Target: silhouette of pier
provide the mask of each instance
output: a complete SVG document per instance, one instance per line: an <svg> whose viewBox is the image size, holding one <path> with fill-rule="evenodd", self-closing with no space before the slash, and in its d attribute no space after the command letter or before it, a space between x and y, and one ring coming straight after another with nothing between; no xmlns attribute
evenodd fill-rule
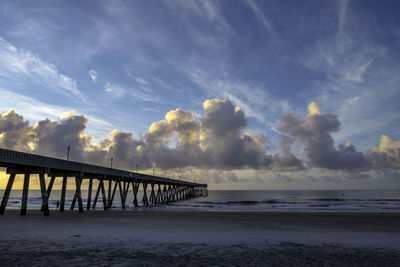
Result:
<svg viewBox="0 0 400 267"><path fill-rule="evenodd" d="M29 182L32 174L38 175L40 184L42 204L41 210L45 216L50 215L48 201L56 178L62 178L62 187L59 211L63 212L65 208L65 203L67 184L67 179L75 179L75 192L70 209L74 210L77 201L79 213L84 211L82 198L81 185L85 178L89 181L87 202L86 209L89 210L96 207L100 193L102 197L102 202L104 210L111 208L118 186L122 208L125 208L126 200L131 187L133 195L133 206L139 207L138 193L140 186L143 190L142 205L146 206L161 205L180 200L203 196L208 196L207 184L201 184L172 179L105 167L49 157L15 151L4 149L0 149L0 167L5 167L9 178L2 200L0 208L0 215L4 214L12 187L17 174L23 174L24 176L20 215L26 215L28 198ZM93 180L98 180L98 185L93 203L92 198ZM51 178L46 188L45 175ZM108 191L106 195L105 183L108 183Z"/></svg>

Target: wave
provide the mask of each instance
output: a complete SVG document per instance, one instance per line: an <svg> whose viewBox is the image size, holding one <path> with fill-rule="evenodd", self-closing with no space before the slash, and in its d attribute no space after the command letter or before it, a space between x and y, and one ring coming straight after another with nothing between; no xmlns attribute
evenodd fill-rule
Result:
<svg viewBox="0 0 400 267"><path fill-rule="evenodd" d="M305 203L303 202L290 202L282 201L275 199L271 199L267 200L257 201L252 200L234 201L201 201L195 202L201 204L221 205L248 205L267 204L278 204L301 203Z"/></svg>
<svg viewBox="0 0 400 267"><path fill-rule="evenodd" d="M352 199L328 198L316 198L314 199L308 199L306 200L313 201L369 201L373 202L384 201L396 202L400 202L400 199L395 199L391 198L385 199Z"/></svg>

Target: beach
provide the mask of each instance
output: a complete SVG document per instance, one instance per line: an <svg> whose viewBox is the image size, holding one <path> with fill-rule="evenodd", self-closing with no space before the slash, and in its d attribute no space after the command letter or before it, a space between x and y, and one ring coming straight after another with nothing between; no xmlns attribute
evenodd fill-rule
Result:
<svg viewBox="0 0 400 267"><path fill-rule="evenodd" d="M167 266L171 265L192 266L227 265L290 266L308 265L315 266L341 266L345 265L358 266L400 266L400 213L372 212L274 212L219 211L171 210L160 208L140 208L136 210L86 211L80 215L77 211L67 211L63 213L53 210L50 217L45 217L38 211L28 211L28 216L19 216L17 210L7 210L5 215L0 217L0 247L2 252L0 258L2 265L38 266L43 265L57 266L76 265L117 265L121 266L136 265Z"/></svg>

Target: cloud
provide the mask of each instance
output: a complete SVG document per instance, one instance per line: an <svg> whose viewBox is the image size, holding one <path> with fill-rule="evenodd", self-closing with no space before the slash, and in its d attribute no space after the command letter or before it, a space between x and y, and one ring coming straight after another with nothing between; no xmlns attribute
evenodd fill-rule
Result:
<svg viewBox="0 0 400 267"><path fill-rule="evenodd" d="M92 81L95 82L96 82L97 78L97 72L94 70L90 70L89 73L89 75Z"/></svg>
<svg viewBox="0 0 400 267"><path fill-rule="evenodd" d="M68 106L62 107L54 105L50 105L33 98L20 94L11 92L0 87L0 93L2 101L0 107L2 111L15 110L16 113L24 114L24 119L29 121L34 122L47 118L54 120L58 119L60 117L64 114L74 109ZM114 126L109 122L92 115L86 115L88 118L88 122L87 126L89 131L96 136L103 136L109 132L109 129ZM84 112L88 106L81 106L82 110L79 112Z"/></svg>
<svg viewBox="0 0 400 267"><path fill-rule="evenodd" d="M144 101L151 102L160 102L160 100L158 96L154 94L152 90L146 86L142 84L140 84L139 88L131 88L122 86L118 84L113 84L109 82L107 82L104 87L106 93L110 95L113 98L121 98L125 96L133 97L133 98Z"/></svg>
<svg viewBox="0 0 400 267"><path fill-rule="evenodd" d="M29 144L31 144L34 136L29 125L28 121L24 121L24 118L13 111L11 111L4 114L4 115L0 113L0 147L6 148L10 148L22 151L30 150Z"/></svg>
<svg viewBox="0 0 400 267"><path fill-rule="evenodd" d="M27 81L31 84L35 83L42 87L52 90L57 90L56 92L66 95L74 100L78 99L86 104L86 100L82 92L77 87L77 82L71 78L63 74L59 73L55 65L43 61L38 57L32 54L31 52L22 50L17 48L7 41L0 37L0 56L2 59L0 62L0 77L2 77L4 81L10 81L20 83Z"/></svg>
<svg viewBox="0 0 400 267"><path fill-rule="evenodd" d="M96 144L91 143L94 138L84 133L89 119L85 116L68 113L57 121L47 119L37 122L34 126L30 126L21 116L12 111L1 116L0 132L2 147L59 157L65 157L66 146L71 146L71 155L72 159L98 164L106 163L114 156L114 166L127 169L134 169L137 163L142 169L155 168L169 169L190 167L223 170L245 169L249 168L260 169L294 170L300 166L299 161L294 155L290 153L289 143L282 145L283 154L268 155L267 150L269 139L261 134L254 134L249 131L245 131L247 120L245 114L239 107L235 107L229 100L212 99L203 102L204 116L198 119L193 113L179 109L171 110L165 115L165 119L151 124L147 133L136 138L130 133L117 130L111 132L110 136ZM228 180L232 181L236 180L234 176L230 175Z"/></svg>
<svg viewBox="0 0 400 267"><path fill-rule="evenodd" d="M400 142L393 139L386 135L382 135L378 146L373 148L368 152L368 156L372 162L375 168L383 168L396 169L400 169Z"/></svg>
<svg viewBox="0 0 400 267"><path fill-rule="evenodd" d="M279 139L280 141L280 148L281 152L280 154L276 154L272 156L272 163L270 167L271 170L278 171L297 171L301 170L305 168L302 161L292 153L291 152L291 145L293 144L294 140L291 138L285 135L280 135Z"/></svg>
<svg viewBox="0 0 400 267"><path fill-rule="evenodd" d="M111 85L111 83L109 82L107 82L104 88L105 88L105 90L111 97L116 98L120 98L127 94L127 91L123 88L119 86L115 85Z"/></svg>
<svg viewBox="0 0 400 267"><path fill-rule="evenodd" d="M339 1L338 2L339 11L338 21L338 34L339 36L342 35L344 26L345 26L346 20L347 9L349 4L350 0L341 0Z"/></svg>
<svg viewBox="0 0 400 267"><path fill-rule="evenodd" d="M247 0L246 2L252 10L256 15L258 19L268 31L271 35L271 36L275 38L276 33L271 25L271 24L258 6L254 0Z"/></svg>
<svg viewBox="0 0 400 267"><path fill-rule="evenodd" d="M289 110L289 105L287 101L274 99L266 92L265 88L246 82L240 80L227 74L225 70L218 69L218 63L214 63L212 69L208 66L206 67L198 62L194 62L189 66L179 66L189 79L203 89L210 95L219 98L226 98L231 100L235 104L241 107L248 116L256 118L260 122L272 128L274 125L275 115L280 112ZM264 111L268 109L268 113Z"/></svg>
<svg viewBox="0 0 400 267"><path fill-rule="evenodd" d="M142 78L138 77L135 78L136 82L137 82L142 85L148 85L148 82Z"/></svg>
<svg viewBox="0 0 400 267"><path fill-rule="evenodd" d="M204 113L202 118L198 119L193 113L179 109L169 111L165 116L165 119L151 124L148 131L141 140L133 138L130 142L135 144L131 149L136 153L140 140L140 152L143 168L154 166L166 169L189 167L219 169L223 170L252 168L257 169L266 169L270 168L290 170L298 169L301 165L299 160L291 153L289 148L281 155L267 155L267 146L269 139L262 134L254 134L249 131L245 131L247 120L245 114L239 107L235 107L229 100L213 99L204 101L203 106Z"/></svg>
<svg viewBox="0 0 400 267"><path fill-rule="evenodd" d="M35 145L34 152L39 154L56 156L61 157L65 157L66 153L66 148L70 145L71 151L71 157L78 161L84 160L84 156L83 153L90 143L92 138L85 134L84 133L88 119L82 115L75 115L74 113L70 113L59 121L52 121L48 119L40 121L35 125L34 125L32 129L35 134Z"/></svg>
<svg viewBox="0 0 400 267"><path fill-rule="evenodd" d="M207 0L203 1L183 0L174 0L167 3L173 7L178 7L186 11L188 11L198 16L203 19L213 23L220 32L222 31L230 34L235 33L231 26L227 20L223 15L219 7L216 2Z"/></svg>
<svg viewBox="0 0 400 267"><path fill-rule="evenodd" d="M73 111L63 115L57 121L48 119L38 121L33 127L13 110L0 115L0 147L31 152L49 156L65 158L67 145L71 147L71 159L96 164L109 166L110 158L114 157L114 168L133 169L138 165L140 169L160 168L164 170L169 169L183 169L192 168L216 171L212 175L213 183L245 181L229 170L270 170L279 172L298 171L306 169L305 163L290 150L296 142L304 147L304 160L308 167L331 170L345 170L400 169L400 142L383 135L378 146L364 153L360 152L349 142L335 147L331 133L340 130L340 124L336 116L322 112L317 104L313 102L308 106L308 114L303 118L290 111L281 117L281 135L279 139L280 153L268 154L270 139L262 134L254 134L246 129L247 121L245 114L239 107L235 106L227 99L210 99L203 103L203 115L198 119L192 112L177 109L167 112L164 119L151 124L147 133L134 137L132 133L115 130L106 138L95 144L92 137L85 133L88 117L81 115L76 115ZM279 180L288 181L288 177L280 176ZM361 174L357 179L369 178Z"/></svg>
<svg viewBox="0 0 400 267"><path fill-rule="evenodd" d="M330 133L339 131L340 127L340 123L335 115L323 113L321 113L318 105L314 101L308 105L308 113L304 119L300 118L294 112L289 112L281 117L281 130L285 133L289 134L291 137L296 138L305 145L305 150L308 162L311 166L330 169L362 169L368 167L369 163L364 154L360 152L358 152L354 146L350 144L346 145L340 145L336 148L334 145L334 141Z"/></svg>
<svg viewBox="0 0 400 267"><path fill-rule="evenodd" d="M307 108L308 112L310 115L315 114L319 114L319 115L321 114L319 105L317 103L313 102L311 102L308 106Z"/></svg>
<svg viewBox="0 0 400 267"><path fill-rule="evenodd" d="M293 112L289 112L281 117L281 131L291 136L293 140L297 140L304 146L308 164L312 167L324 168L334 170L359 170L382 169L400 169L400 141L395 140L386 135L381 135L379 145L364 153L357 151L356 147L349 141L336 147L334 145L334 140L331 134L340 130L340 123L337 116L321 112L319 105L312 101L308 106L308 114L302 119ZM287 154L286 142L292 142L285 137L281 141L281 155ZM291 166L295 165L292 162Z"/></svg>

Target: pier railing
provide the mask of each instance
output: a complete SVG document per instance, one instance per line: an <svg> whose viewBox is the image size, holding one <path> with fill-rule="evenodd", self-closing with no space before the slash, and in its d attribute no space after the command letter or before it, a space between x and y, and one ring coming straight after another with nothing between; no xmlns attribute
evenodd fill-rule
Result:
<svg viewBox="0 0 400 267"><path fill-rule="evenodd" d="M39 177L42 199L42 210L45 215L49 215L48 201L55 179L59 177L63 178L59 210L64 212L67 181L67 179L73 177L75 180L75 194L71 206L73 210L77 199L78 201L79 212L83 212L83 206L81 192L81 184L84 179L89 180L88 196L87 201L87 211L95 207L100 193L102 194L103 206L105 210L111 207L118 186L120 194L122 208L124 209L130 186L132 188L134 206L139 206L138 201L138 192L141 185L143 192L143 196L142 200L143 206L160 205L175 201L201 196L208 195L207 184L202 184L133 172L78 162L4 149L0 149L0 167L5 167L9 176L7 186L3 196L0 208L0 215L4 213L16 174L24 174L24 182L21 205L21 215L25 215L26 211L28 196L30 175L37 174ZM93 180L98 180L98 185L93 204L91 201L92 194ZM45 175L51 178L46 188ZM106 193L104 182L108 182L108 196ZM149 190L150 197L147 196L147 191L149 185Z"/></svg>

